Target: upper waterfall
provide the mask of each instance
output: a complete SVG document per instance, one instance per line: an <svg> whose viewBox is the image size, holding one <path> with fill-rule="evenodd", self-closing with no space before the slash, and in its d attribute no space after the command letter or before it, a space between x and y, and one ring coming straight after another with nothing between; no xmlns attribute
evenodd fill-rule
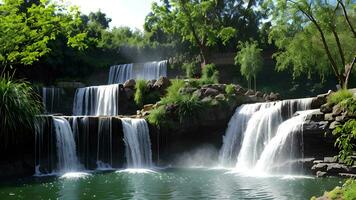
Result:
<svg viewBox="0 0 356 200"><path fill-rule="evenodd" d="M139 79L150 80L157 79L162 76L165 77L167 76L167 60L162 60L164 61L157 61L142 63L129 64L125 64L115 65L110 67L109 75L108 84L123 83L127 80L132 79Z"/></svg>

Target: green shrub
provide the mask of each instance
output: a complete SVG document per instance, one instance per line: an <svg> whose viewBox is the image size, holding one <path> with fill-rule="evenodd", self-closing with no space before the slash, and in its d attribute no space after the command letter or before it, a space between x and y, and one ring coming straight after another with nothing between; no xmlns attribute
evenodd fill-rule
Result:
<svg viewBox="0 0 356 200"><path fill-rule="evenodd" d="M355 200L356 198L356 180L350 179L344 184L344 199L347 200Z"/></svg>
<svg viewBox="0 0 356 200"><path fill-rule="evenodd" d="M207 84L218 83L219 77L219 73L215 65L213 64L208 64L204 66L202 70L202 75L201 80L203 84Z"/></svg>
<svg viewBox="0 0 356 200"><path fill-rule="evenodd" d="M332 105L335 105L341 102L346 99L353 97L353 94L349 91L345 89L341 90L340 90L332 94L328 97L327 102Z"/></svg>
<svg viewBox="0 0 356 200"><path fill-rule="evenodd" d="M42 109L42 104L38 101L38 97L33 90L29 83L24 81L18 80L14 80L13 76L5 75L0 75L0 80L0 141L2 141L2 147L6 149L7 145L17 143L20 138L21 140L21 134L31 131L33 131L36 118L35 116L40 114Z"/></svg>
<svg viewBox="0 0 356 200"><path fill-rule="evenodd" d="M177 80L172 80L171 84L172 85L167 88L165 97L162 98L161 101L162 104L167 104L176 102L183 96L179 93L179 89L183 88L185 85L184 81L183 80L175 79Z"/></svg>
<svg viewBox="0 0 356 200"><path fill-rule="evenodd" d="M204 107L205 106L207 106L195 96L187 95L182 95L175 104L176 104L178 112L177 112L180 122L183 122L184 119L191 119L195 116L200 112L201 112Z"/></svg>
<svg viewBox="0 0 356 200"><path fill-rule="evenodd" d="M200 74L200 70L199 63L195 62L190 62L192 63L184 63L182 67L183 67L183 70L184 68L186 72L186 76L189 78L195 78L199 76Z"/></svg>
<svg viewBox="0 0 356 200"><path fill-rule="evenodd" d="M165 106L160 106L157 108L152 110L148 117L148 119L149 123L150 123L158 127L161 125L163 125L165 120L166 120L166 115L165 117L166 113L164 107Z"/></svg>
<svg viewBox="0 0 356 200"><path fill-rule="evenodd" d="M344 100L340 102L341 107L345 109L348 113L352 115L355 114L356 114L356 97L352 97L350 98L344 99Z"/></svg>
<svg viewBox="0 0 356 200"><path fill-rule="evenodd" d="M339 149L339 158L346 163L346 164L351 165L353 164L353 160L350 157L355 149L356 137L356 120L354 119L349 119L345 124L337 126L333 131L333 135L337 136L337 138L335 144Z"/></svg>
<svg viewBox="0 0 356 200"><path fill-rule="evenodd" d="M225 90L226 94L230 96L234 94L235 92L235 85L231 84L230 84L226 86Z"/></svg>
<svg viewBox="0 0 356 200"><path fill-rule="evenodd" d="M135 86L135 91L134 100L137 106L142 107L144 103L144 96L147 89L146 82L145 80L137 80Z"/></svg>

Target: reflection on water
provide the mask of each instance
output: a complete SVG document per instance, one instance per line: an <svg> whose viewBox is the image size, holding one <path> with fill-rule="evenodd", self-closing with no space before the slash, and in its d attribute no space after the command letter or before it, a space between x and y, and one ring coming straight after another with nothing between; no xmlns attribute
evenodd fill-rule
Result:
<svg viewBox="0 0 356 200"><path fill-rule="evenodd" d="M321 195L324 190L329 190L337 185L341 185L344 180L335 178L326 178L320 179L309 177L272 176L268 177L259 177L247 176L240 173L235 173L225 169L177 169L170 168L155 171L144 169L130 169L118 171L96 172L90 175L83 173L73 173L60 177L34 177L29 180L19 181L12 183L0 184L0 200L17 199L52 199L75 200L98 199L104 200L117 199L276 199L280 200L287 199L309 199L314 195Z"/></svg>

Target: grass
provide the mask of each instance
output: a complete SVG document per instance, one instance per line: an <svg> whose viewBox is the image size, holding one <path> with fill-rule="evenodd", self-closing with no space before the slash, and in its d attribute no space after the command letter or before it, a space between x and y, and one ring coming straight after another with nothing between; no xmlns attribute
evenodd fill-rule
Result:
<svg viewBox="0 0 356 200"><path fill-rule="evenodd" d="M325 192L323 197L326 197L322 199L335 200L355 200L356 198L356 182L354 179L350 179L346 181L342 187L336 187L332 190L328 192ZM315 200L317 199L316 197L312 197L311 200Z"/></svg>
<svg viewBox="0 0 356 200"><path fill-rule="evenodd" d="M11 144L16 144L19 139L21 138L21 134L34 130L35 116L41 113L42 109L42 104L38 100L37 96L28 82L23 81L19 80L14 80L13 76L1 74L0 79L0 141L2 141L2 147L6 149L7 146Z"/></svg>
<svg viewBox="0 0 356 200"><path fill-rule="evenodd" d="M328 104L335 105L341 102L346 99L350 98L354 97L353 96L352 92L349 91L345 89L341 89L343 90L340 90L330 95L327 100Z"/></svg>
<svg viewBox="0 0 356 200"><path fill-rule="evenodd" d="M145 80L137 80L135 86L135 91L134 100L137 106L142 107L144 103L144 96L146 92L147 89L146 82Z"/></svg>

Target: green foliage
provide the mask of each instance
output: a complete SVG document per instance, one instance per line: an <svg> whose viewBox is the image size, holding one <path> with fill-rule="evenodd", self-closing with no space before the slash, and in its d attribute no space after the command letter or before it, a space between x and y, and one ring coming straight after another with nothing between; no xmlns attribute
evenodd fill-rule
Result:
<svg viewBox="0 0 356 200"><path fill-rule="evenodd" d="M167 92L165 96L161 99L161 103L165 105L174 103L175 102L179 101L180 98L182 98L182 96L179 92L180 89L184 87L185 84L183 80L176 79L171 81L171 87L170 85L167 89Z"/></svg>
<svg viewBox="0 0 356 200"><path fill-rule="evenodd" d="M337 136L337 138L335 144L339 149L339 157L341 160L346 162L347 164L352 165L353 161L350 157L355 150L356 136L356 120L354 119L349 119L345 124L337 126L333 131L333 135Z"/></svg>
<svg viewBox="0 0 356 200"><path fill-rule="evenodd" d="M48 0L43 0L36 3L19 0L4 0L2 5L0 7L1 18L0 19L0 42L2 45L0 52L0 61L3 66L17 64L30 65L37 61L42 57L50 52L51 48L49 46L50 41L54 41L61 35L68 39L66 42L68 46L81 50L87 47L84 41L86 37L86 33L78 31L78 29L81 24L78 8L68 8L62 5L57 4Z"/></svg>
<svg viewBox="0 0 356 200"><path fill-rule="evenodd" d="M236 89L235 91L236 87L234 86L236 85L230 84L226 86L225 90L226 94L230 96L234 94L235 94Z"/></svg>
<svg viewBox="0 0 356 200"><path fill-rule="evenodd" d="M257 74L262 70L262 59L263 61L262 54L262 49L258 48L258 45L256 41L252 41L254 42L240 42L238 46L240 50L237 54L235 58L235 65L239 65L241 74L249 81L250 86L250 82L253 77L256 79Z"/></svg>
<svg viewBox="0 0 356 200"><path fill-rule="evenodd" d="M335 105L349 98L352 98L353 94L349 90L343 89L341 90L340 90L334 93L329 96L328 95L327 101L329 104L334 105Z"/></svg>
<svg viewBox="0 0 356 200"><path fill-rule="evenodd" d="M344 100L340 102L340 106L345 109L348 113L348 114L353 115L355 115L356 113L356 96L355 96L353 97L352 97L345 99Z"/></svg>
<svg viewBox="0 0 356 200"><path fill-rule="evenodd" d="M191 119L195 116L200 112L202 111L202 110L206 105L207 104L199 100L196 96L188 95L182 95L182 97L177 99L177 100L178 101L174 102L177 107L177 114L181 123L184 120Z"/></svg>
<svg viewBox="0 0 356 200"><path fill-rule="evenodd" d="M12 76L6 75L1 75L0 80L0 141L2 141L2 148L6 148L9 144L15 144L20 138L21 140L21 135L33 130L34 128L35 116L40 114L42 108L40 103L38 101L35 93L27 82L22 81L14 80Z"/></svg>
<svg viewBox="0 0 356 200"><path fill-rule="evenodd" d="M165 115L166 115L165 111L164 106L160 106L157 108L152 110L148 117L148 119L149 123L154 125L158 127L165 125L165 121L167 120Z"/></svg>
<svg viewBox="0 0 356 200"><path fill-rule="evenodd" d="M145 94L147 89L146 82L145 80L137 80L135 86L135 91L134 100L137 106L142 107L144 103L144 94Z"/></svg>
<svg viewBox="0 0 356 200"><path fill-rule="evenodd" d="M355 41L356 34L350 27L355 27L355 15L351 8L352 6L352 1L336 1L338 2L316 0L318 1L299 0L295 1L289 0L269 0L265 2L265 6L270 13L273 23L269 37L270 42L273 41L280 51L274 54L274 58L277 60L276 67L279 71L292 68L294 77L306 74L309 78L316 73L323 79L330 74L333 73L343 88L346 77L342 74L345 72L345 66L353 60L356 49ZM346 19L346 15L349 19L351 26Z"/></svg>
<svg viewBox="0 0 356 200"><path fill-rule="evenodd" d="M195 78L199 76L200 74L200 68L199 63L195 62L192 62L188 63L183 63L183 64L182 68L185 69L186 73L186 76L189 78Z"/></svg>
<svg viewBox="0 0 356 200"><path fill-rule="evenodd" d="M214 64L208 64L204 66L202 70L202 75L201 80L200 80L202 84L207 84L218 83L219 79L219 72Z"/></svg>
<svg viewBox="0 0 356 200"><path fill-rule="evenodd" d="M343 199L346 200L352 200L356 199L356 181L353 179L348 179L343 185L342 187L336 187L332 190L328 192L325 192L324 196L322 196L328 198L326 199L335 200ZM315 200L317 199L316 197L312 197L311 200Z"/></svg>

